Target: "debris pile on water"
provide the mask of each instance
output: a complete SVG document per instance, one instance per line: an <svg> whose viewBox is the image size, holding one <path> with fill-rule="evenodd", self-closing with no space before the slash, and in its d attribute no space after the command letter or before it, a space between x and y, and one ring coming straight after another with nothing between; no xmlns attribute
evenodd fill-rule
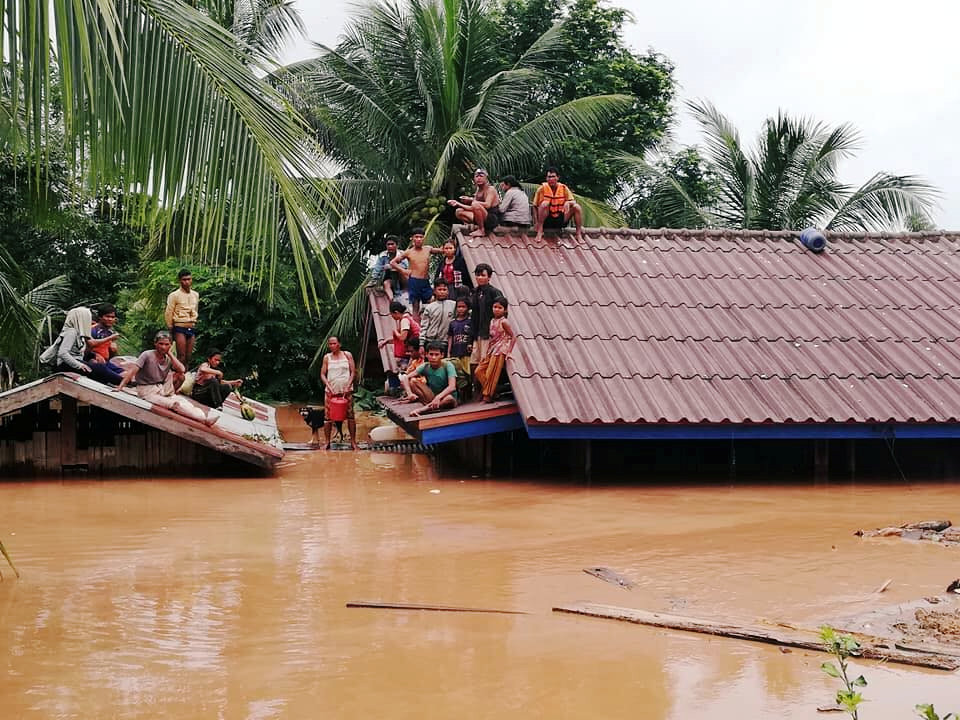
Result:
<svg viewBox="0 0 960 720"><path fill-rule="evenodd" d="M960 545L960 528L952 526L951 520L937 520L906 524L898 526L891 526L869 530L856 530L855 535L863 537L899 537L910 540L920 540L934 542L946 545Z"/></svg>

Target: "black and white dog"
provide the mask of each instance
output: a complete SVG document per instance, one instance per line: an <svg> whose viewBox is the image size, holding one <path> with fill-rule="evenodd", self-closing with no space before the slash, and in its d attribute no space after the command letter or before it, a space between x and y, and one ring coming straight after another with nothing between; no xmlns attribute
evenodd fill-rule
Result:
<svg viewBox="0 0 960 720"><path fill-rule="evenodd" d="M0 392L11 389L15 386L17 377L14 363L11 358L4 357L0 357Z"/></svg>
<svg viewBox="0 0 960 720"><path fill-rule="evenodd" d="M320 433L325 423L325 407L317 407L307 406L299 408L299 413L306 424L310 427L312 432L311 439L311 443L319 445L321 442ZM335 422L339 438L336 442L343 442L343 432L342 421Z"/></svg>

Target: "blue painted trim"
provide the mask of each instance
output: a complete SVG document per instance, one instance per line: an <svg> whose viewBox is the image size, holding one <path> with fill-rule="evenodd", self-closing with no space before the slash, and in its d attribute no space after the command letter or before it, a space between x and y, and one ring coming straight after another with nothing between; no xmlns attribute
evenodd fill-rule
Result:
<svg viewBox="0 0 960 720"><path fill-rule="evenodd" d="M530 439L660 440L801 439L929 439L960 438L960 423L932 423L928 424L888 423L874 424L812 423L808 424L762 424L748 425L726 424L721 425L695 424L599 425L528 424L526 428Z"/></svg>
<svg viewBox="0 0 960 720"><path fill-rule="evenodd" d="M461 439L520 429L524 428L519 412L492 418L422 430L419 434L421 443L427 445L436 444Z"/></svg>

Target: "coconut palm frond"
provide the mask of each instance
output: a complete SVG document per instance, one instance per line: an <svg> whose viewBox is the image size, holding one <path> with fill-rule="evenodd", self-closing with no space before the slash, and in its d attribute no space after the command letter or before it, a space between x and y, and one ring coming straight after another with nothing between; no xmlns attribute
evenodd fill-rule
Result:
<svg viewBox="0 0 960 720"><path fill-rule="evenodd" d="M700 101L687 104L703 130L710 161L716 167L719 177L720 206L716 215L722 224L733 227L750 227L754 213L754 189L755 185L753 166L742 148L738 131L710 102Z"/></svg>
<svg viewBox="0 0 960 720"><path fill-rule="evenodd" d="M61 275L50 279L26 292L23 297L24 301L44 314L57 313L69 295L70 285L66 275Z"/></svg>
<svg viewBox="0 0 960 720"><path fill-rule="evenodd" d="M257 76L256 53L198 9L178 0L9 0L2 19L8 50L12 82L11 97L22 95L29 144L40 148L48 138L52 81L51 52L56 47L57 73L63 98L63 123L68 156L85 175L88 186L96 192L123 191L126 196L143 195L169 211L172 207L187 218L182 230L190 254L208 261L224 250L233 264L255 255L260 273L272 275L278 247L278 215L284 218L301 282L306 285L307 245L323 240L314 236L312 219L319 209L301 189L297 178L316 177L319 153L302 122L278 92ZM132 203L124 211L141 221L156 222L157 216ZM37 153L38 168L44 161L43 153ZM161 223L172 214L160 213Z"/></svg>
<svg viewBox="0 0 960 720"><path fill-rule="evenodd" d="M903 223L913 215L928 217L941 193L918 176L907 175L901 176L879 173L844 198L825 225L826 229L841 231L868 231Z"/></svg>
<svg viewBox="0 0 960 720"><path fill-rule="evenodd" d="M498 140L490 149L491 165L498 168L510 168L517 172L517 168L524 168L539 165L545 152L556 145L559 141L569 137L588 137L593 134L609 119L631 105L633 97L624 95L599 95L573 100L550 110Z"/></svg>

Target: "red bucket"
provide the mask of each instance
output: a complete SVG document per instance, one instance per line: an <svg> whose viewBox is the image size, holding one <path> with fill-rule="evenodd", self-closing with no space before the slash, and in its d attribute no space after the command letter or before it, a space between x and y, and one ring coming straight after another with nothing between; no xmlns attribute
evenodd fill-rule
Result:
<svg viewBox="0 0 960 720"><path fill-rule="evenodd" d="M345 420L347 417L350 400L346 397L340 396L332 396L327 400L326 414L327 420L337 422Z"/></svg>

